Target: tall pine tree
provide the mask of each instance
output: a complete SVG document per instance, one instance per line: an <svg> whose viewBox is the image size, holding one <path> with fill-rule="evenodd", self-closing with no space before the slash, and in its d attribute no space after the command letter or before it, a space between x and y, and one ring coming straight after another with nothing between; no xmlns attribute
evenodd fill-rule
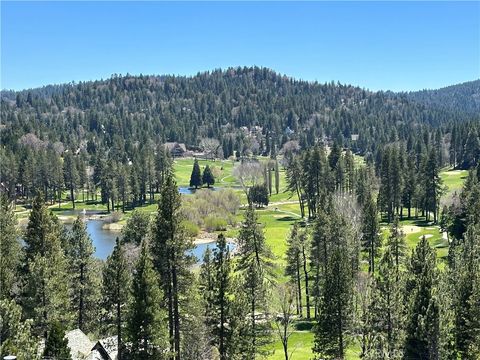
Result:
<svg viewBox="0 0 480 360"><path fill-rule="evenodd" d="M103 270L103 299L102 303L105 314L105 326L107 333L116 333L117 339L118 349L117 360L123 360L124 346L124 341L123 330L125 326L126 318L126 309L130 296L131 273L128 267L125 251L121 242L117 237L115 246L112 253L107 259L106 263Z"/></svg>
<svg viewBox="0 0 480 360"><path fill-rule="evenodd" d="M68 235L68 243L66 251L72 283L72 310L76 315L76 327L87 333L96 329L99 315L98 309L98 305L100 298L100 278L99 269L93 256L95 250L93 246L91 238L87 232L86 225L83 219L79 216L74 222L71 230Z"/></svg>
<svg viewBox="0 0 480 360"><path fill-rule="evenodd" d="M129 347L129 354L131 358L136 359L154 360L167 358L166 353L167 343L167 336L165 320L165 313L161 306L162 292L159 286L159 281L158 276L153 267L153 263L150 256L147 243L143 241L141 247L141 252L138 260L136 264L132 284L132 298L127 325L127 331Z"/></svg>
<svg viewBox="0 0 480 360"><path fill-rule="evenodd" d="M192 257L187 253L193 246L191 239L189 239L184 227L183 222L184 217L181 211L181 198L179 193L172 173L168 173L160 196L156 220L154 226L152 237L152 251L155 267L160 276L160 280L168 310L168 323L170 343L170 350L175 353L175 359L180 360L181 356L181 318L182 305L180 302L181 295L188 291L188 286L191 282L191 275L189 268L192 263Z"/></svg>
<svg viewBox="0 0 480 360"><path fill-rule="evenodd" d="M273 255L265 242L265 237L261 228L258 222L258 218L252 206L249 206L245 213L245 217L238 237L239 255L239 259L237 265L237 270L243 281L243 286L249 306L249 310L250 322L248 328L248 335L249 341L243 355L250 359L255 359L258 354L260 354L270 339L269 323L267 318L261 322L256 318L260 315L267 316L267 293L269 282L273 281Z"/></svg>

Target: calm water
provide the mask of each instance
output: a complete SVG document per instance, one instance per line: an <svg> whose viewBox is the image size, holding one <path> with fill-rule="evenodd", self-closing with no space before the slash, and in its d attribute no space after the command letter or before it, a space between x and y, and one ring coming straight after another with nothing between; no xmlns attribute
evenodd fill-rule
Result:
<svg viewBox="0 0 480 360"><path fill-rule="evenodd" d="M121 233L116 231L106 230L102 228L104 221L97 219L87 219L86 225L88 234L89 234L95 248L95 253L94 253L96 257L105 260L110 255L113 250L116 241L116 237L120 237ZM105 214L105 212L93 210L88 210L84 212L81 210L68 210L61 213L63 215L71 216L84 215L89 216L94 215ZM68 224L66 228L71 229L71 224Z"/></svg>
<svg viewBox="0 0 480 360"><path fill-rule="evenodd" d="M106 230L102 228L104 221L96 219L87 220L87 231L91 238L95 249L95 257L105 260L112 252L116 242L116 238L121 236L121 233L116 231ZM192 250L192 254L197 258L197 263L201 263L206 248L208 247L212 250L217 247L215 243L210 243L206 244L199 244ZM61 214L74 215L83 214L82 211L66 211ZM93 215L101 213L97 211L86 211L85 215ZM234 244L230 243L228 245L231 252L235 248Z"/></svg>
<svg viewBox="0 0 480 360"><path fill-rule="evenodd" d="M180 194L189 195L194 194L196 190L195 188L185 187L179 187L178 189ZM207 189L213 191L218 191L219 189L220 188L213 187L207 188L205 187L201 189ZM200 190L199 188L198 190Z"/></svg>
<svg viewBox="0 0 480 360"><path fill-rule="evenodd" d="M207 247L211 249L212 250L216 248L216 243L208 243L206 244L199 244L192 250L192 254L197 258L197 263L201 263L203 259L204 252L206 251ZM228 243L229 250L232 251L234 250L235 246L233 243Z"/></svg>
<svg viewBox="0 0 480 360"><path fill-rule="evenodd" d="M108 230L103 229L102 226L105 223L101 220L87 220L87 230L92 240L93 244L95 248L95 256L101 259L105 260L110 255L113 250L116 241L116 237L120 237L121 233L119 232Z"/></svg>

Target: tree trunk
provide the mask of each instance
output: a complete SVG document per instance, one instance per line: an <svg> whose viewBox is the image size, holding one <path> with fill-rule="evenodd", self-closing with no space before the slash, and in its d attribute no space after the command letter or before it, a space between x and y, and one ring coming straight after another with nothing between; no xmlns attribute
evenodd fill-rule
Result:
<svg viewBox="0 0 480 360"><path fill-rule="evenodd" d="M307 258L305 252L305 247L303 246L302 245L303 263L303 267L305 279L305 285L306 299L306 303L307 319L310 319L310 299L309 292L308 279L307 262Z"/></svg>
<svg viewBox="0 0 480 360"><path fill-rule="evenodd" d="M75 205L74 190L72 184L70 187L70 194L73 207L73 209L75 209Z"/></svg>
<svg viewBox="0 0 480 360"><path fill-rule="evenodd" d="M180 322L179 313L178 288L177 271L174 264L172 268L172 281L173 299L174 321L174 330L175 360L181 360L180 349Z"/></svg>
<svg viewBox="0 0 480 360"><path fill-rule="evenodd" d="M122 360L122 354L123 348L121 330L122 329L121 322L121 311L120 294L119 273L117 270L117 290L116 288L117 298L116 308L117 316L117 343L118 349L117 356L117 360Z"/></svg>
<svg viewBox="0 0 480 360"><path fill-rule="evenodd" d="M80 284L81 286L80 291L79 308L78 325L79 329L83 331L84 330L84 294L83 287L85 279L84 278L84 265L80 266Z"/></svg>
<svg viewBox="0 0 480 360"><path fill-rule="evenodd" d="M302 298L301 282L300 269L299 259L297 257L296 268L297 286L298 291L299 307L298 306L299 312L299 316L302 317L303 317Z"/></svg>
<svg viewBox="0 0 480 360"><path fill-rule="evenodd" d="M173 352L175 351L174 332L174 324L173 303L173 299L172 286L170 278L170 273L167 280L168 282L168 306L169 328L169 333L170 351Z"/></svg>

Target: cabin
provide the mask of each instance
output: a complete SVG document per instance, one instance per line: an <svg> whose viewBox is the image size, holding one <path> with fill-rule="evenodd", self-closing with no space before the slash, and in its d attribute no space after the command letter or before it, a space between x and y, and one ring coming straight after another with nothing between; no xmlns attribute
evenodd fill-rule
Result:
<svg viewBox="0 0 480 360"><path fill-rule="evenodd" d="M66 333L65 337L66 337L68 341L68 345L70 349L71 356L73 360L82 360L86 358L90 354L94 344L80 329L76 329Z"/></svg>
<svg viewBox="0 0 480 360"><path fill-rule="evenodd" d="M184 143L172 142L168 142L163 145L166 147L167 151L169 151L173 158L174 157L184 157L187 151L186 146Z"/></svg>
<svg viewBox="0 0 480 360"><path fill-rule="evenodd" d="M105 339L100 340L95 344L89 357L86 358L89 360L117 360L118 348L117 337L113 336Z"/></svg>
<svg viewBox="0 0 480 360"><path fill-rule="evenodd" d="M99 340L95 342L90 340L79 328L66 333L65 337L67 338L72 360L117 360L118 348L117 337L114 336Z"/></svg>

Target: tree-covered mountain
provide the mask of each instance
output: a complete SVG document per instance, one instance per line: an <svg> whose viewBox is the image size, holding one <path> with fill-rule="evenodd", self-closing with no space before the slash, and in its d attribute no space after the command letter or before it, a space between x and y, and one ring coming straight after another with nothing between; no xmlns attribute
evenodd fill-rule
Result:
<svg viewBox="0 0 480 360"><path fill-rule="evenodd" d="M164 76L114 76L106 80L51 86L18 92L4 91L1 98L2 144L13 149L23 135L33 133L41 140L51 143L60 142L67 148L84 148L115 147L130 156L135 144L152 142L156 144L171 141L183 142L190 146L198 146L202 137L215 138L221 141L226 157L234 149L242 152L269 153L275 144L278 150L287 140L296 139L304 147L312 146L318 139L334 140L361 153L374 152L378 145L409 138L413 131L417 134L430 127L444 127L455 122L480 121L480 114L469 111L472 106L452 106L448 109L430 105L434 100L424 105L412 100L415 95L373 92L353 86L336 83L322 84L296 80L263 68L233 68L200 73L192 77ZM352 134L359 134L358 141L352 142ZM259 132L263 136L252 136L253 132Z"/></svg>
<svg viewBox="0 0 480 360"><path fill-rule="evenodd" d="M472 114L476 114L480 113L480 79L477 80L450 86L435 90L425 90L408 93L408 97L413 100L424 105L457 112L463 112Z"/></svg>

